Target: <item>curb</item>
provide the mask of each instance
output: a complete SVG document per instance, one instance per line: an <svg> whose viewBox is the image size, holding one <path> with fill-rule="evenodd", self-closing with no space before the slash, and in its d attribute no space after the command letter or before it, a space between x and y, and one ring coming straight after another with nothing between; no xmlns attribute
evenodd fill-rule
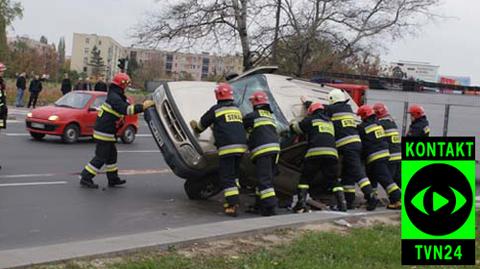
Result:
<svg viewBox="0 0 480 269"><path fill-rule="evenodd" d="M90 257L91 258L125 254L148 249L167 249L172 246L178 246L243 235L264 232L284 228L292 228L313 223L323 223L346 218L385 215L398 213L384 210L373 212L354 212L350 213L322 211L305 214L292 214L276 216L267 218L263 217L227 221L184 227L175 229L150 232L100 239L58 244L38 247L0 251L0 268L24 268L34 265L67 261L73 259Z"/></svg>

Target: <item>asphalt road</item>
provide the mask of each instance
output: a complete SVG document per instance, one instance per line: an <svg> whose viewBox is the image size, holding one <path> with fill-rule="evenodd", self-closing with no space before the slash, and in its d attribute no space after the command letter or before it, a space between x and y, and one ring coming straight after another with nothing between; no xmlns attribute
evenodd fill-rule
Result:
<svg viewBox="0 0 480 269"><path fill-rule="evenodd" d="M43 141L33 141L26 132L23 120L25 112L13 111L17 120L8 123L8 129L0 132L0 164L4 167L0 172L0 250L38 246L49 244L92 239L144 232L225 220L230 219L222 215L220 197L209 201L189 201L183 190L183 180L173 175L165 164L163 158L142 118L138 139L131 145L118 144L120 172L127 181L127 185L122 188L108 189L105 175L98 175L95 180L102 186L99 190L89 190L79 186L78 174L86 163L93 157L94 145L91 139L86 139L77 144L71 145L63 144L58 137L48 137Z"/></svg>

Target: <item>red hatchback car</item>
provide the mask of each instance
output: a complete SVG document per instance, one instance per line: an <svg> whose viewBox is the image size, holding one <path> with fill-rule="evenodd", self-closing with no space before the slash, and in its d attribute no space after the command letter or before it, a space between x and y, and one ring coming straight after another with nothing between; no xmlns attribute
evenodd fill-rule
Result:
<svg viewBox="0 0 480 269"><path fill-rule="evenodd" d="M67 94L56 101L53 105L37 108L27 114L26 123L26 128L34 139L41 140L47 135L61 136L62 140L67 143L73 143L77 141L79 137L93 136L93 129L100 106L105 102L107 96L107 92L81 91L75 91ZM124 143L129 144L135 140L136 133L138 129L138 115L124 117L122 126L118 131L117 135ZM134 101L130 98L127 100L131 103Z"/></svg>

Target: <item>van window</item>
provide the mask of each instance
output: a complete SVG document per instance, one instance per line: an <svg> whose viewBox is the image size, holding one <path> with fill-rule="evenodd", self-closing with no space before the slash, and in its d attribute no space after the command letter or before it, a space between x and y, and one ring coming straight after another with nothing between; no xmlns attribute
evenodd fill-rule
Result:
<svg viewBox="0 0 480 269"><path fill-rule="evenodd" d="M279 133L288 130L289 126L288 122L281 111L278 105L274 99L272 95L265 76L261 74L257 75L251 76L236 81L231 84L234 90L234 94L235 102L239 107L244 116L245 115L253 111L249 98L254 92L263 90L268 95L271 107L273 111L275 119L277 123L277 130Z"/></svg>

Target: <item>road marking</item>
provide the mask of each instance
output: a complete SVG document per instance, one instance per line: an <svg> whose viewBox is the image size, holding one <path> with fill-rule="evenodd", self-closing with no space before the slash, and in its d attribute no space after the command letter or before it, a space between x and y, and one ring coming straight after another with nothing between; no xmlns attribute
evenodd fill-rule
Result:
<svg viewBox="0 0 480 269"><path fill-rule="evenodd" d="M152 135L150 134L136 134L136 137L152 137Z"/></svg>
<svg viewBox="0 0 480 269"><path fill-rule="evenodd" d="M30 136L30 134L26 133L5 133L6 136L13 136L11 137L20 136Z"/></svg>
<svg viewBox="0 0 480 269"><path fill-rule="evenodd" d="M29 174L22 174L4 175L0 175L0 179L5 179L28 178L50 177L59 176L77 176L81 173L78 172L74 172L76 173L61 173ZM166 174L171 173L170 169L165 168L163 169L133 169L119 170L119 175L143 175L162 174ZM105 172L100 172L103 173Z"/></svg>
<svg viewBox="0 0 480 269"><path fill-rule="evenodd" d="M51 182L35 182L17 183L10 183L0 184L0 187L7 187L24 186L30 186L49 185L54 185L67 184L67 182L65 181L55 181Z"/></svg>

